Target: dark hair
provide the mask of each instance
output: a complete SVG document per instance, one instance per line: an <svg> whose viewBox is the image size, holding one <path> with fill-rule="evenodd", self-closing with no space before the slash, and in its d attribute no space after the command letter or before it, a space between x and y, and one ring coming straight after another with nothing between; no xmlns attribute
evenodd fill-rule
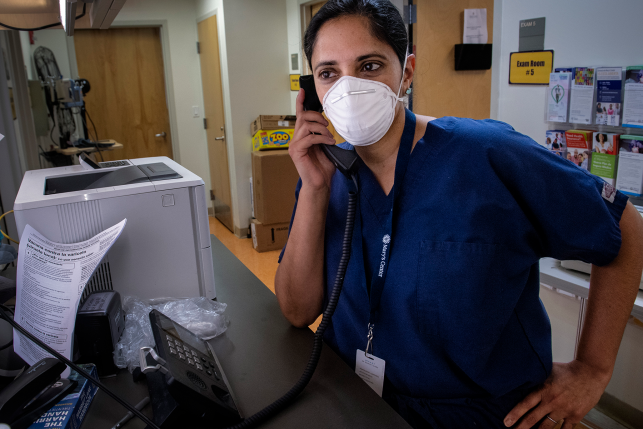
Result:
<svg viewBox="0 0 643 429"><path fill-rule="evenodd" d="M407 54L408 40L405 24L397 8L388 0L328 0L311 20L305 33L303 42L305 55L312 70L312 55L319 29L328 21L341 17L354 15L368 18L372 35L391 46L395 52L402 66Z"/></svg>
<svg viewBox="0 0 643 429"><path fill-rule="evenodd" d="M608 138L607 140L607 135L603 133L598 133L595 138L597 142L600 142L599 137L600 136L602 135L605 142L607 142Z"/></svg>

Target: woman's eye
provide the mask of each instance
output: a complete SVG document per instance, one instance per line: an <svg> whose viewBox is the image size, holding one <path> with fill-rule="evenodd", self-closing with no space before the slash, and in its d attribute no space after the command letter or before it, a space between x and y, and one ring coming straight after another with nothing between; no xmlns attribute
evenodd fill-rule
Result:
<svg viewBox="0 0 643 429"><path fill-rule="evenodd" d="M324 70L319 73L319 77L322 79L328 79L334 77L335 75L336 74L331 71L327 70Z"/></svg>
<svg viewBox="0 0 643 429"><path fill-rule="evenodd" d="M363 66L363 70L366 71L371 72L369 71L374 71L380 68L380 65L375 63L368 63Z"/></svg>

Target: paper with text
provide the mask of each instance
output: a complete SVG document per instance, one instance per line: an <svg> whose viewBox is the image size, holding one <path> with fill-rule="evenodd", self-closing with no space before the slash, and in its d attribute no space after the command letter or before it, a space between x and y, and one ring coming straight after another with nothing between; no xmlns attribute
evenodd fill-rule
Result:
<svg viewBox="0 0 643 429"><path fill-rule="evenodd" d="M465 44L486 44L488 41L487 18L487 11L486 7L481 9L464 9L464 19L463 42Z"/></svg>
<svg viewBox="0 0 643 429"><path fill-rule="evenodd" d="M50 241L30 226L26 226L20 240L16 284L16 300L14 320L25 329L58 352L66 357L71 359L72 341L78 304L86 284L105 255L122 232L127 220L126 219L88 240L79 243L63 244ZM51 355L14 330L14 350L29 366ZM70 371L68 367L63 377Z"/></svg>

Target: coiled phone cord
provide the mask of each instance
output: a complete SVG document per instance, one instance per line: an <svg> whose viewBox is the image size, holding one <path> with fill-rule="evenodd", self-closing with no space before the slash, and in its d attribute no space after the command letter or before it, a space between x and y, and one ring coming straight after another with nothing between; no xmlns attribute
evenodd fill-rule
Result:
<svg viewBox="0 0 643 429"><path fill-rule="evenodd" d="M273 416L289 405L304 389L312 378L320 358L323 344L323 335L332 317L338 302L350 256L352 239L357 202L357 192L349 192L346 224L343 238L341 258L339 264L332 291L329 298L328 304L323 314L322 320L315 333L313 347L307 366L297 383L285 394L274 402L237 425L232 426L227 429L245 429L253 427Z"/></svg>

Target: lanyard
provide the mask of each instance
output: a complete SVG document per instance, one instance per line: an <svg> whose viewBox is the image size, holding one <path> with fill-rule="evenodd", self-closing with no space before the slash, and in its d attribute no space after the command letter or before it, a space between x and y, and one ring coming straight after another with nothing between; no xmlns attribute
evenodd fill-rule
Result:
<svg viewBox="0 0 643 429"><path fill-rule="evenodd" d="M391 193L391 208L385 223L382 240L382 249L380 255L379 263L374 268L374 272L371 279L370 298L370 313L368 326L367 345L365 351L365 355L372 351L373 329L379 317L380 307L380 303L383 291L389 263L390 251L393 240L393 220L396 201L400 194L405 175L410 158L416 127L416 119L414 114L409 110L405 108L405 123L396 162L394 183Z"/></svg>

